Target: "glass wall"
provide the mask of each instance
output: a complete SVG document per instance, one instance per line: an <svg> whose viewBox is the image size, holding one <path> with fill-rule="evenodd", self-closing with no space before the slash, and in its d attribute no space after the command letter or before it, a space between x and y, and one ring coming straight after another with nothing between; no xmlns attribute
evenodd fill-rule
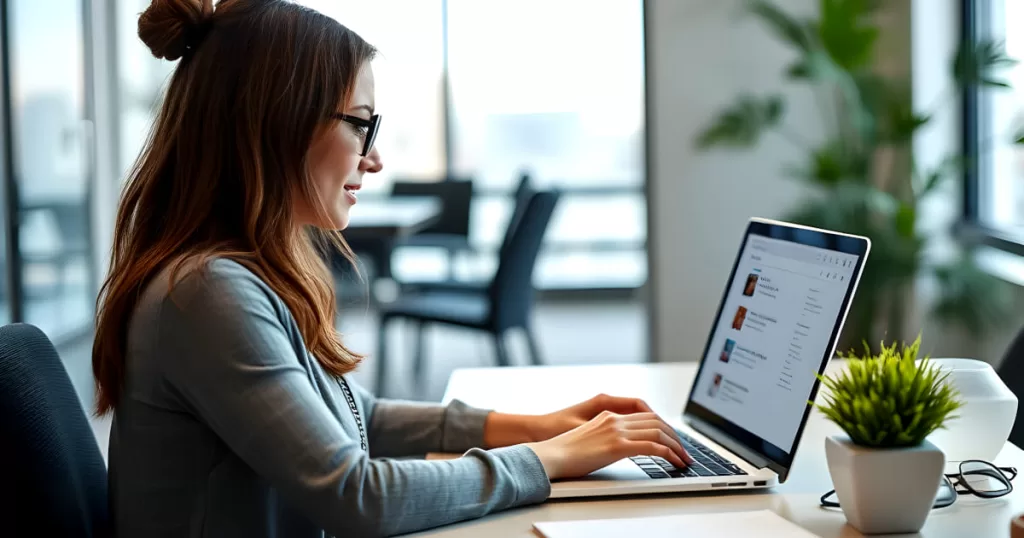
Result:
<svg viewBox="0 0 1024 538"><path fill-rule="evenodd" d="M384 171L366 180L361 197L386 196L394 179L436 181L448 174L473 178L476 192L470 237L477 254L461 257L456 273L469 279L490 274L496 262L495 254L511 210L511 192L521 172L528 171L538 186L558 186L564 194L538 261L535 283L540 288L635 288L646 282L646 202L644 196L644 112L643 6L641 0L607 0L597 9L585 0L520 0L514 1L437 0L297 0L351 27L380 51L374 65L377 110L384 117L377 143L384 159ZM149 2L142 0L122 0L117 3L117 35L122 169L126 171L137 155L174 62L155 61L136 35L137 16ZM447 274L445 252L403 248L394 256L394 272L400 279L423 280ZM580 13L587 13L586 25L579 22Z"/></svg>
<svg viewBox="0 0 1024 538"><path fill-rule="evenodd" d="M455 174L473 177L483 194L473 209L475 241L487 254L499 245L512 204L509 195L523 170L540 186L556 186L565 193L546 237L547 246L538 261L537 285L546 288L599 287L638 287L646 280L646 221L644 143L645 91L644 87L643 6L640 0L602 1L598 10L591 0L525 0L494 2L447 0L447 49L451 91L452 169Z"/></svg>
<svg viewBox="0 0 1024 538"><path fill-rule="evenodd" d="M92 125L87 119L84 7L82 0L8 0L6 16L10 73L8 84L11 110L10 125L13 143L12 170L17 192L18 251L20 278L18 317L39 327L57 342L87 332L91 327L95 293L90 234L91 175L90 168Z"/></svg>

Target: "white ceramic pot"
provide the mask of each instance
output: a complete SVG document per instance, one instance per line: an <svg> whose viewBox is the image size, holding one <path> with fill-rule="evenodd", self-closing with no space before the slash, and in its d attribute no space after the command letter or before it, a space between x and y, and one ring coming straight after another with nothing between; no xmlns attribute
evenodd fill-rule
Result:
<svg viewBox="0 0 1024 538"><path fill-rule="evenodd" d="M945 456L936 446L926 440L917 447L893 449L873 449L856 445L845 436L831 436L826 438L826 456L837 499L849 524L863 534L916 533L922 528L937 497L945 463Z"/></svg>
<svg viewBox="0 0 1024 538"><path fill-rule="evenodd" d="M956 358L936 358L929 361L949 373L948 381L960 392L964 405L955 413L959 418L947 422L946 427L935 431L928 439L942 450L949 461L962 461L970 459L993 461L1006 442L1014 423L1018 407L1018 398L1003 382L991 365L980 360Z"/></svg>

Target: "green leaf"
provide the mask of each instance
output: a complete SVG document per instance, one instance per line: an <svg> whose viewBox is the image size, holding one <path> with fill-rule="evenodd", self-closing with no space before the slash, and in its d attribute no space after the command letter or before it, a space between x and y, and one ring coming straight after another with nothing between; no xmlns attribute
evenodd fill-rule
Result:
<svg viewBox="0 0 1024 538"><path fill-rule="evenodd" d="M825 50L837 65L848 71L854 71L869 65L872 59L874 46L879 34L878 28L874 26L868 16L873 6L864 0L820 0L820 20L818 26L818 36Z"/></svg>
<svg viewBox="0 0 1024 538"><path fill-rule="evenodd" d="M886 142L895 143L908 143L912 141L915 133L921 127L925 125L930 121L931 117L926 115L920 115L916 113L908 107L904 108L891 108L886 118L885 132L883 138Z"/></svg>
<svg viewBox="0 0 1024 538"><path fill-rule="evenodd" d="M789 78L798 80L803 79L815 81L833 81L843 77L843 72L824 51L816 50L812 50L803 54L799 60L787 68L786 74Z"/></svg>
<svg viewBox="0 0 1024 538"><path fill-rule="evenodd" d="M709 127L700 134L697 140L697 148L704 149L716 146L748 147L754 145L765 131L777 125L783 113L784 105L780 96L774 95L760 98L749 95L743 95L731 106L720 113Z"/></svg>
<svg viewBox="0 0 1024 538"><path fill-rule="evenodd" d="M786 42L804 52L811 50L812 46L812 35L807 26L783 11L772 2L765 0L749 0L747 9L767 24L772 31Z"/></svg>
<svg viewBox="0 0 1024 538"><path fill-rule="evenodd" d="M858 165L852 164L845 150L839 142L831 142L812 150L809 156L810 163L807 168L793 168L788 171L790 175L827 187L834 186L847 179L861 176L863 172Z"/></svg>
<svg viewBox="0 0 1024 538"><path fill-rule="evenodd" d="M976 42L965 42L961 44L954 58L953 67L953 78L961 87L968 86L984 86L1008 88L1009 84L994 77L994 71L1016 65L1017 61L1005 54L1004 44L998 41L990 40L983 40Z"/></svg>
<svg viewBox="0 0 1024 538"><path fill-rule="evenodd" d="M826 377L828 392L819 408L825 417L843 429L856 444L877 447L917 446L934 430L944 426L962 404L957 393L947 381L948 374L930 363L927 356L919 360L920 336L911 344L893 342L888 345L882 342L879 353L874 355L869 348L864 355L849 354L845 371Z"/></svg>
<svg viewBox="0 0 1024 538"><path fill-rule="evenodd" d="M952 155L947 157L933 170L926 175L924 179L924 183L920 190L919 197L927 195L937 189L945 179L952 176L957 177L962 173L965 167L966 158L960 155ZM1018 143L1024 143L1023 139L1022 141Z"/></svg>
<svg viewBox="0 0 1024 538"><path fill-rule="evenodd" d="M1019 145L1024 145L1024 128L1023 128L1019 130L1018 130L1014 138L1014 144Z"/></svg>
<svg viewBox="0 0 1024 538"><path fill-rule="evenodd" d="M915 232L916 222L916 212L913 205L902 203L898 211L896 217L896 229L898 234L907 237L913 237Z"/></svg>

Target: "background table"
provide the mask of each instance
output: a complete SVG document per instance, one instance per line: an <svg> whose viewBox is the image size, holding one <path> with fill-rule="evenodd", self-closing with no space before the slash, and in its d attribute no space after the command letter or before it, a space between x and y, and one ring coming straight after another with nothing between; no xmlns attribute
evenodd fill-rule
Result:
<svg viewBox="0 0 1024 538"><path fill-rule="evenodd" d="M392 246L397 239L412 235L432 225L440 218L443 206L441 200L433 197L405 197L360 199L351 209L349 223L343 234L348 244L359 256L369 259L373 265L376 278L392 278L391 266ZM342 275L350 275L351 270L348 262L337 253L332 260L333 269Z"/></svg>
<svg viewBox="0 0 1024 538"><path fill-rule="evenodd" d="M499 513L479 519L433 530L416 535L448 538L490 536L537 537L531 530L536 521L637 517L706 512L719 512L768 509L814 533L826 538L861 535L846 523L841 511L819 508L819 496L832 488L824 452L824 437L841 431L813 410L798 449L793 469L786 483L767 491L682 494L549 501L541 505ZM571 405L600 392L643 398L668 421L678 423L697 367L693 362L667 364L545 367L489 368L457 370L450 379L444 400L460 399L472 405L519 413L543 413ZM931 537L1009 537L1009 522L1014 515L1024 512L1024 488L1017 487L1013 493L1000 499L984 500L962 495L953 506L933 511L920 535ZM1024 452L1008 442L994 463L1024 468ZM841 368L841 361L834 361L829 370Z"/></svg>
<svg viewBox="0 0 1024 538"><path fill-rule="evenodd" d="M431 197L398 197L376 199L360 200L351 208L349 224L344 233L347 239L374 237L390 239L415 233L431 225L439 218L442 208L441 201Z"/></svg>

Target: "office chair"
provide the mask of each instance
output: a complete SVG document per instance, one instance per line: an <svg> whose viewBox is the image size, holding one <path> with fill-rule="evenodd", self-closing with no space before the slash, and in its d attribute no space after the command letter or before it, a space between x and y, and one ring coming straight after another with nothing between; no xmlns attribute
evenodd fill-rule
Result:
<svg viewBox="0 0 1024 538"><path fill-rule="evenodd" d="M0 485L6 499L0 508L0 536L69 536L84 537L107 536L112 532L108 513L107 470L92 430L61 360L49 339L36 327L25 324L13 324L0 327L0 451L5 470Z"/></svg>
<svg viewBox="0 0 1024 538"><path fill-rule="evenodd" d="M521 329L525 334L532 364L542 364L541 356L530 327L533 302L532 275L543 238L560 195L553 191L541 191L530 195L524 206L519 223L508 231L506 245L499 254L498 268L493 278L487 286L476 291L465 289L453 291L439 289L401 295L396 302L382 306L378 332L377 391L379 396L385 393L387 373L386 332L389 322L396 319L407 319L413 321L416 334L416 345L412 371L418 384L422 381L424 357L423 326L436 323L487 332L493 337L498 366L506 366L510 364L504 337L509 329Z"/></svg>
<svg viewBox="0 0 1024 538"><path fill-rule="evenodd" d="M447 178L443 181L435 182L398 181L393 183L391 195L395 197L406 196L431 196L439 198L442 203L441 217L431 226L414 235L401 238L394 243L393 247L432 247L445 249L448 257L448 279L453 278L455 261L457 253L472 250L469 240L472 201L474 192L472 180Z"/></svg>
<svg viewBox="0 0 1024 538"><path fill-rule="evenodd" d="M997 369L997 374L1007 386L1019 399L1024 400L1024 329L1021 329L1011 343L1003 357L1002 361ZM1017 415L1008 440L1019 447L1024 445L1024 409L1022 405L1018 410Z"/></svg>
<svg viewBox="0 0 1024 538"><path fill-rule="evenodd" d="M490 281L486 280L466 280L450 279L442 281L404 281L400 283L403 293L415 291L423 292L428 291L471 292L476 293L485 291ZM525 173L520 176L519 181L513 195L513 209L506 226L502 243L499 249L499 256L507 247L515 229L522 218L523 213L530 198L535 191L529 175Z"/></svg>

